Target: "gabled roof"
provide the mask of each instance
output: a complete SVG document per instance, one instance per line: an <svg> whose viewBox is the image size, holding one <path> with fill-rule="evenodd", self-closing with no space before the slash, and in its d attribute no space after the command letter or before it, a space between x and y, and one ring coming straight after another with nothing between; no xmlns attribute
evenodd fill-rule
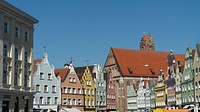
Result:
<svg viewBox="0 0 200 112"><path fill-rule="evenodd" d="M32 73L35 73L36 69L36 64L40 64L42 61L42 59L36 59L38 60L34 60L34 67L33 68L34 72Z"/></svg>
<svg viewBox="0 0 200 112"><path fill-rule="evenodd" d="M87 66L83 66L81 67L75 67L75 70L79 79L80 80L81 80L83 75L85 72ZM92 73L94 68L93 64L92 66L88 66L89 69L91 73L93 78L96 78L96 74L94 73Z"/></svg>
<svg viewBox="0 0 200 112"><path fill-rule="evenodd" d="M54 72L57 77L59 75L60 76L62 81L64 81L66 76L67 76L69 71L71 70L67 68L58 68L57 70L56 68Z"/></svg>
<svg viewBox="0 0 200 112"><path fill-rule="evenodd" d="M162 68L166 76L167 70L167 57L169 53L169 52L150 51L136 50L125 49L117 48L111 48L111 49L113 53L120 70L123 76L136 76L141 77L139 76L146 77L157 77L160 70ZM182 65L184 62L185 54L175 54L175 58L178 59L180 59Z"/></svg>

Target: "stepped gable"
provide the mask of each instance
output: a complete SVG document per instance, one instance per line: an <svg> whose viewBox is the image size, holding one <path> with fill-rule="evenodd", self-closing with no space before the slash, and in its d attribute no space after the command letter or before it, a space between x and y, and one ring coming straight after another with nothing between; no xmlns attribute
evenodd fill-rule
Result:
<svg viewBox="0 0 200 112"><path fill-rule="evenodd" d="M75 67L75 71L79 79L80 80L81 80L83 75L85 72L85 70L87 66L84 66L80 67ZM91 72L93 72L93 70L94 66L88 66L89 69L91 73L93 78L96 78L96 74Z"/></svg>
<svg viewBox="0 0 200 112"><path fill-rule="evenodd" d="M167 57L169 53L169 52L151 51L135 50L116 48L112 48L113 53L116 61L123 76L149 77L157 77L160 70L161 69L162 69L166 77L167 71ZM181 65L184 65L184 61L185 55L183 54L174 54L176 59L181 61Z"/></svg>

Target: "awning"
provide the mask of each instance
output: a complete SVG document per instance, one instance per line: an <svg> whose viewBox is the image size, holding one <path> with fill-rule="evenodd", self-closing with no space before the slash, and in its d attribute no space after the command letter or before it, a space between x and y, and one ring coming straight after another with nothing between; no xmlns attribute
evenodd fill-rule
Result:
<svg viewBox="0 0 200 112"><path fill-rule="evenodd" d="M185 109L189 109L187 108L191 105L186 105L182 108Z"/></svg>
<svg viewBox="0 0 200 112"><path fill-rule="evenodd" d="M75 108L62 108L61 111L70 112L81 112L79 109Z"/></svg>

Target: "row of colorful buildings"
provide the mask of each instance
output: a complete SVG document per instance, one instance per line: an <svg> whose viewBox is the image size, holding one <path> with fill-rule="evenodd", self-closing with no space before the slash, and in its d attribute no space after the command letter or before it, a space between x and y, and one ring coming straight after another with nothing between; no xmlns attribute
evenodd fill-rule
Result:
<svg viewBox="0 0 200 112"><path fill-rule="evenodd" d="M83 111L87 112L92 111L105 111L106 109L106 83L104 79L104 76L99 65L95 64L93 66L75 67L74 69L73 62L68 63L70 64L65 64L64 68L60 68L54 69L54 66L49 64L47 54L45 53L44 52L43 59L35 60L34 63L35 67L34 65L33 83L34 91L36 91L36 94L34 95L33 104L33 108L36 109L40 109L38 108L57 111L58 110L63 111L67 111L76 112Z"/></svg>
<svg viewBox="0 0 200 112"><path fill-rule="evenodd" d="M148 111L156 109L176 109L185 108L190 109L199 107L200 97L200 46L198 43L194 49L188 47L185 54L175 54L171 51L169 52L155 51L155 43L151 34L143 35L140 44L140 50L125 49L119 48L111 48L108 54L103 67L102 68L97 64L90 66L74 67L73 62L65 64L63 68L54 68L54 66L49 64L47 53L44 53L42 59L34 60L33 50L33 44L34 24L38 23L38 20L5 1L0 1L0 73L3 75L0 75L0 112L31 112L35 109L46 109L50 111L65 111L78 112L82 111L89 112L99 111L120 112L129 112Z"/></svg>

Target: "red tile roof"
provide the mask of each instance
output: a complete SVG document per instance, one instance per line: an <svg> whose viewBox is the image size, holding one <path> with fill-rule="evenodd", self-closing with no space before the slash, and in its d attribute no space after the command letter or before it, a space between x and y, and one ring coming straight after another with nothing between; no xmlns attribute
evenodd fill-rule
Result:
<svg viewBox="0 0 200 112"><path fill-rule="evenodd" d="M153 77L157 77L160 70L161 69L163 70L165 75L166 75L167 67L167 57L169 53L169 52L150 51L135 50L125 49L115 48L111 48L118 64L120 68L121 72L124 76L134 76ZM178 59L180 59L181 63L181 65L184 65L184 58L185 58L184 54L175 54L175 58ZM155 75L152 75L153 74Z"/></svg>
<svg viewBox="0 0 200 112"><path fill-rule="evenodd" d="M56 76L60 76L62 81L64 81L66 76L68 75L69 69L67 68L57 68L59 69L55 69L54 72Z"/></svg>
<svg viewBox="0 0 200 112"><path fill-rule="evenodd" d="M37 59L39 60L34 60L34 69L33 67L34 72L32 73L35 73L36 69L36 64L38 63L39 65L42 61L42 59Z"/></svg>

